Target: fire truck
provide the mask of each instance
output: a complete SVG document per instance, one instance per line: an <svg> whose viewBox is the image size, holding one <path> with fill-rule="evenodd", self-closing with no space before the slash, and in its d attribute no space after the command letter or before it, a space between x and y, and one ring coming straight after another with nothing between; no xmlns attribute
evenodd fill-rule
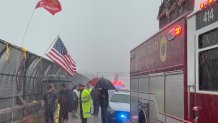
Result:
<svg viewBox="0 0 218 123"><path fill-rule="evenodd" d="M131 102L131 119L132 123L218 123L218 1L214 0L194 0L193 4L187 3L184 5L189 5L190 9L174 16L170 19L166 20L167 17L159 17L160 21L165 20L159 24L162 29L135 48L130 53L130 74L131 80L130 84ZM176 7L173 11L177 11L180 7ZM181 0L186 2L192 0ZM173 0L177 2L180 0Z"/></svg>

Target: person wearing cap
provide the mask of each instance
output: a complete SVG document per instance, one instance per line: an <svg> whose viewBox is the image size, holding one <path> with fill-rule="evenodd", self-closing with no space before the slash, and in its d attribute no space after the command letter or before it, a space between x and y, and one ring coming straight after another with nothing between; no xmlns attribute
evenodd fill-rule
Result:
<svg viewBox="0 0 218 123"><path fill-rule="evenodd" d="M85 86L81 84L79 86L80 94L79 98L80 104L80 114L82 122L83 123L87 123L87 118L89 118L91 116L90 111L90 106L91 108L90 103L90 99L91 99L89 91L86 89L85 90Z"/></svg>

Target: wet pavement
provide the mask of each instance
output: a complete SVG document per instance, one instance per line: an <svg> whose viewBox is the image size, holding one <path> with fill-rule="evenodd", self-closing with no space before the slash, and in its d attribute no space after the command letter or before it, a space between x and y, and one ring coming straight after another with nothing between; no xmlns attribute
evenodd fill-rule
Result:
<svg viewBox="0 0 218 123"><path fill-rule="evenodd" d="M92 117L88 119L88 123L101 123L101 119L98 117L96 117L92 116ZM68 122L69 123L81 123L81 121L78 117L78 119L75 119L71 118Z"/></svg>
<svg viewBox="0 0 218 123"><path fill-rule="evenodd" d="M16 122L18 123L44 123L43 120L43 115L39 114L35 115L31 115L26 118L25 118L21 121ZM92 117L88 119L88 123L101 123L101 121L100 117L94 116L92 116ZM81 122L80 118L72 118L70 114L69 115L69 119L67 123L81 123Z"/></svg>

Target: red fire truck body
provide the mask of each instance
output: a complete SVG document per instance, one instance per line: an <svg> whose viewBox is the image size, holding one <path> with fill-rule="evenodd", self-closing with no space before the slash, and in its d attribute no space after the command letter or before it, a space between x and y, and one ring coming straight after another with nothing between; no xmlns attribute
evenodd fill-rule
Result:
<svg viewBox="0 0 218 123"><path fill-rule="evenodd" d="M131 116L132 122L145 123L218 123L218 43L218 5L217 1L213 1L213 4L202 7L202 10L192 13L185 13L177 19L163 28L157 33L131 51L130 67L131 81L130 85L131 95Z"/></svg>

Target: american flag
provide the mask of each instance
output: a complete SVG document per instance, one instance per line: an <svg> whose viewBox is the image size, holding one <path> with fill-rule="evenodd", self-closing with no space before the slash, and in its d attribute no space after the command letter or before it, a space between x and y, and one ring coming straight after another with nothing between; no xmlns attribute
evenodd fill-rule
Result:
<svg viewBox="0 0 218 123"><path fill-rule="evenodd" d="M46 56L54 62L61 66L68 74L72 76L73 75L76 73L76 64L75 62L71 57L64 45L60 38L61 37L58 37L53 47L46 55Z"/></svg>

